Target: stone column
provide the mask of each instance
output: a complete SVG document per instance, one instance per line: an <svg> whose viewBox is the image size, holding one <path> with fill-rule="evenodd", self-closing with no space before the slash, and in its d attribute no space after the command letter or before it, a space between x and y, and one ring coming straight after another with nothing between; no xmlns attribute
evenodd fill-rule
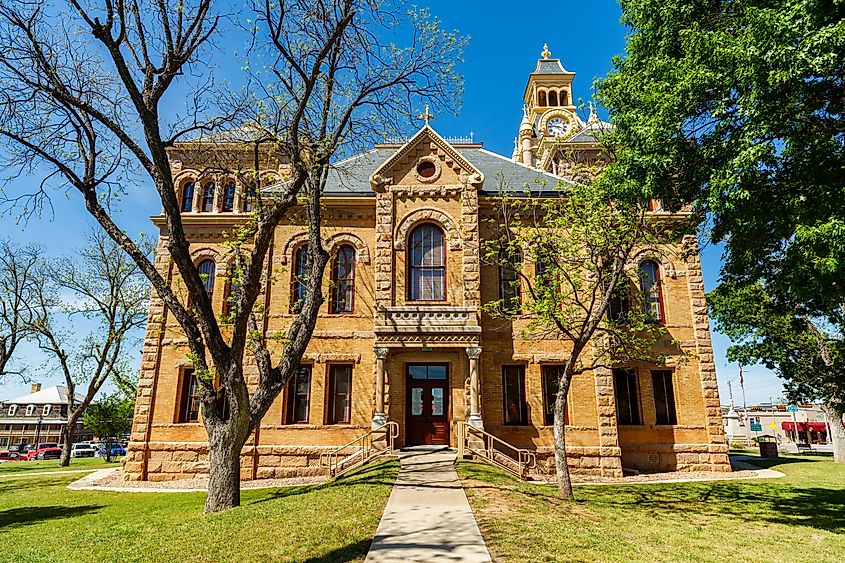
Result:
<svg viewBox="0 0 845 563"><path fill-rule="evenodd" d="M483 430L483 422L480 410L480 397L479 358L482 351L481 347L467 347L466 352L469 359L470 400L470 413L467 421L469 425Z"/></svg>
<svg viewBox="0 0 845 563"><path fill-rule="evenodd" d="M376 380L375 403L375 410L372 422L372 428L375 429L380 427L387 423L385 412L385 360L389 350L383 347L374 347L374 353L376 360Z"/></svg>

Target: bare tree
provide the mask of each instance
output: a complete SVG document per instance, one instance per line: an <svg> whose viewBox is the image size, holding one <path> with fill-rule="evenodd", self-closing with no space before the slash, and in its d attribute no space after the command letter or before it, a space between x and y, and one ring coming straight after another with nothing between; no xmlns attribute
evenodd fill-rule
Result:
<svg viewBox="0 0 845 563"><path fill-rule="evenodd" d="M193 77L214 75L204 64L214 36L229 21L214 13L211 0L67 0L67 5L41 0L9 0L0 7L0 135L7 140L11 164L24 173L48 168L51 181L80 191L88 211L115 242L131 256L184 331L200 386L202 418L209 437L210 477L205 512L220 511L240 504L240 453L244 443L296 369L310 339L322 299L321 279L328 257L321 243L320 196L333 158L369 132L388 129L410 113L421 96L440 106L456 107L461 82L454 69L465 41L442 29L426 11L409 10L399 0L288 0L252 3L247 39L256 47L249 92L256 96L250 104L234 103L235 108L196 103L169 127L162 117L162 99L178 85L202 94ZM249 140L256 150L275 151L288 163L288 178L271 192L266 190L257 168L239 175L255 202L250 224L233 244L237 276L230 308L230 335L226 338L192 261L166 150L179 140L233 122L234 115L262 133ZM275 364L259 331L254 307L261 288L262 268L276 225L301 201L307 218L309 269L302 309L287 329L280 358ZM120 228L110 210L113 195L120 195L121 180L137 170L152 182L161 200L167 237L166 249L190 297L190 310L138 245ZM249 390L242 371L247 349L256 357L260 383ZM227 419L215 399L222 393L229 399ZM36 208L46 194L29 194L28 209ZM226 28L228 38L237 37L236 27ZM20 197L7 200L7 205L17 205Z"/></svg>
<svg viewBox="0 0 845 563"><path fill-rule="evenodd" d="M18 245L6 240L0 240L0 377L13 374L24 375L24 369L12 369L12 359L19 344L29 336L29 312L26 305L31 299L32 280L43 252L42 248L33 245L25 246Z"/></svg>
<svg viewBox="0 0 845 563"><path fill-rule="evenodd" d="M31 300L27 304L29 312L29 328L43 350L53 357L65 379L67 402L67 416L63 431L63 448L59 465L68 466L77 423L105 383L112 377L122 387L133 378L128 373L127 349L134 332L145 324L149 293L148 283L134 262L99 229L88 236L89 244L74 257L62 257L50 262L42 262L30 287ZM95 326L81 339L76 331L64 327L84 319ZM77 392L84 387L84 393Z"/></svg>

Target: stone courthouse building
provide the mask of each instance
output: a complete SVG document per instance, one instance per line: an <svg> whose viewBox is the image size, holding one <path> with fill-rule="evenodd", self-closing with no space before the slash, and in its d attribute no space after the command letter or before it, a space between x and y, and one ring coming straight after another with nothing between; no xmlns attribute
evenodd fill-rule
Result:
<svg viewBox="0 0 845 563"><path fill-rule="evenodd" d="M503 190L521 194L529 187L558 185L568 151L598 158L595 133L604 125L592 111L586 123L577 115L571 86L574 76L544 49L523 93L525 108L513 156L501 156L468 139L443 139L427 123L407 141L383 144L334 166L324 196L324 242L333 257L326 272L326 300L298 375L275 401L241 454L244 479L322 473L318 456L388 420L399 423L398 445L437 444L456 446L458 421L466 421L516 446L535 450L540 458L552 456L552 380L567 356L566 343L554 340L522 340L519 331L525 320L495 318L482 311L482 304L500 299L507 273L481 260L482 240ZM570 466L575 473L620 476L624 467L649 472L673 470L729 470L700 262L693 237L665 249L644 249L636 258L650 284L652 315L668 329L664 349L673 338L693 357L680 364L673 355L664 367L639 363L575 376L571 387L567 417L567 445ZM152 300L134 423L125 471L128 479L169 480L207 472L206 435L198 411L197 389L182 332L157 298ZM173 146L169 155L197 268L207 276L207 292L222 313L227 301L226 271L232 266L224 243L225 233L246 219L250 208L235 180L203 172L202 156L210 147L202 139ZM268 260L263 302L267 308L266 335L283 330L295 315L306 235L303 222L290 218L277 229ZM162 246L158 265L170 280L178 277ZM284 162L268 164L267 179L282 180L286 170ZM242 151L235 133L221 145L219 137L214 150ZM163 245L167 237L163 217L153 217ZM526 261L520 265L527 277L533 275L535 265ZM654 204L655 216L674 217Z"/></svg>

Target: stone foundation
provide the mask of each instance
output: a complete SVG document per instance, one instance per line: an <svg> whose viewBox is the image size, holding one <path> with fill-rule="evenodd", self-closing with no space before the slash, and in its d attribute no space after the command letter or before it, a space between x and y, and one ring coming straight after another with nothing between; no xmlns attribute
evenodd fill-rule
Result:
<svg viewBox="0 0 845 563"><path fill-rule="evenodd" d="M652 444L633 447L622 447L622 461L623 467L637 470L644 473L654 473L672 471L687 471L730 472L731 468L727 453L728 449L727 445L721 444Z"/></svg>

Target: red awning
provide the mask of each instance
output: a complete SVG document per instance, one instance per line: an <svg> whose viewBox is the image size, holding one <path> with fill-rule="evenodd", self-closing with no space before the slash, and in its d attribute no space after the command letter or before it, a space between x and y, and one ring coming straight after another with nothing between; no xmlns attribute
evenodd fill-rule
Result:
<svg viewBox="0 0 845 563"><path fill-rule="evenodd" d="M798 431L806 431L808 430L812 431L821 432L826 431L826 425L824 422L814 421L808 422L798 422ZM784 421L782 424L782 429L786 431L793 431L795 424L792 422Z"/></svg>

